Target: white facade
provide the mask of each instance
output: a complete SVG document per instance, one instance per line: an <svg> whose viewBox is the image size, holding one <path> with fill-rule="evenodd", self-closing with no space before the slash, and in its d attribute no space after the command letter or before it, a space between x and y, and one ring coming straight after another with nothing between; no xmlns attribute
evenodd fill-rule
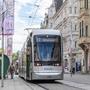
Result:
<svg viewBox="0 0 90 90"><path fill-rule="evenodd" d="M52 28L53 24L54 24L53 19L54 14L56 13L55 8L55 6L53 2L52 4L48 10L48 28Z"/></svg>
<svg viewBox="0 0 90 90"><path fill-rule="evenodd" d="M80 0L80 14L79 18L80 26L79 25L80 29L79 27L80 35L79 44L82 49L84 54L84 58L83 61L84 63L82 67L82 73L90 73L90 0Z"/></svg>
<svg viewBox="0 0 90 90"><path fill-rule="evenodd" d="M70 71L70 65L71 67L70 62L71 64L70 57L71 59L70 55L72 51L73 55L74 53L75 63L77 62L81 62L81 59L82 51L78 45L79 35L79 28L78 30L79 26L79 21L78 19L80 7L79 0L63 0L63 4L60 9L56 12L54 11L55 9L54 5L51 6L49 10L49 16L51 16L51 18L49 18L48 23L49 21L48 27L51 28L58 29L62 32L63 38L63 43L64 57L63 56L64 60L67 59L68 63L68 67ZM53 14L50 13L50 10L53 10ZM49 26L51 25L52 27Z"/></svg>

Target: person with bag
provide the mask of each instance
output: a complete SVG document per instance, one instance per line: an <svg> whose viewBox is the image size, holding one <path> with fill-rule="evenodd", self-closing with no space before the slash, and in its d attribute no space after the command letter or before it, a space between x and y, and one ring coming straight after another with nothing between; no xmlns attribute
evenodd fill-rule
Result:
<svg viewBox="0 0 90 90"><path fill-rule="evenodd" d="M14 67L13 62L10 66L9 71L10 71L11 79L13 79L14 75L15 68Z"/></svg>

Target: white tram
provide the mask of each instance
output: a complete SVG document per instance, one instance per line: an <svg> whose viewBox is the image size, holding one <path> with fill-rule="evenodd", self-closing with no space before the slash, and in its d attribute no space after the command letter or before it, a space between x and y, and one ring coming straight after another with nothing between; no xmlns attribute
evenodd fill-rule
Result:
<svg viewBox="0 0 90 90"><path fill-rule="evenodd" d="M27 80L59 80L63 79L63 58L62 41L62 37L60 31L56 30L51 30L47 29L43 30L44 29L41 29L37 30L32 30L32 31L28 37L21 51L19 58L19 76L22 77Z"/></svg>

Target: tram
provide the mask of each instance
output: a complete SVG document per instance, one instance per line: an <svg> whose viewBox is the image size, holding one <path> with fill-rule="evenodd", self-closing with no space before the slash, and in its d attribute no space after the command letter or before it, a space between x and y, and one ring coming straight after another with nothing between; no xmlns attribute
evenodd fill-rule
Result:
<svg viewBox="0 0 90 90"><path fill-rule="evenodd" d="M36 29L38 30L32 30L23 46L22 50L20 51L19 58L19 76L22 77L27 80L62 80L63 78L63 51L62 42L62 38L61 34L59 30L54 30L44 29L46 30L40 29Z"/></svg>

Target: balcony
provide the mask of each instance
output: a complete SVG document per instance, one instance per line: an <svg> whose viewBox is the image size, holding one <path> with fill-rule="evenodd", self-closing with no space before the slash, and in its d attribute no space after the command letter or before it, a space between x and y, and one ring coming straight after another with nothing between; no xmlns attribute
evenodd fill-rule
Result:
<svg viewBox="0 0 90 90"><path fill-rule="evenodd" d="M81 37L79 40L79 44L90 44L90 37Z"/></svg>
<svg viewBox="0 0 90 90"><path fill-rule="evenodd" d="M81 37L79 40L79 46L84 50L88 49L90 45L90 37Z"/></svg>
<svg viewBox="0 0 90 90"><path fill-rule="evenodd" d="M81 18L83 16L89 16L89 14L90 10L84 8L82 9L81 7L80 11L80 15L79 18Z"/></svg>

